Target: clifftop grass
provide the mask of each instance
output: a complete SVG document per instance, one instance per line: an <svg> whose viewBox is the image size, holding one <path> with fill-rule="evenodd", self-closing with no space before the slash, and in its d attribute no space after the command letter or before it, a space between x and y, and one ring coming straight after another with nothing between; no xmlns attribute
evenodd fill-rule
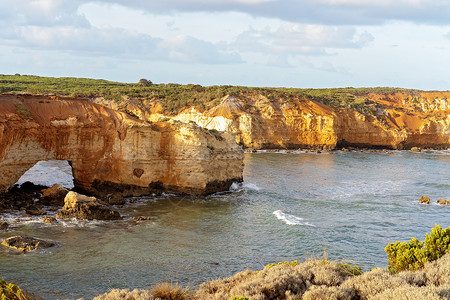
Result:
<svg viewBox="0 0 450 300"><path fill-rule="evenodd" d="M189 84L185 85L171 83L167 84L153 84L145 86L139 83L122 83L96 79L76 78L65 77L61 78L44 77L16 74L18 75L0 75L0 93L22 93L93 98L101 97L121 103L124 96L130 97L141 101L145 104L159 102L168 113L176 113L187 107L195 107L201 110L218 105L221 98L227 95L248 97L259 95L266 96L269 100L280 99L287 103L293 103L299 100L310 100L342 109L355 109L364 113L368 111L369 106L374 104L366 98L369 93L389 94L400 92L415 96L421 91L408 89L383 87L367 88L354 88L350 87L342 88L318 89L280 88L233 86L228 85L204 87L200 85Z"/></svg>

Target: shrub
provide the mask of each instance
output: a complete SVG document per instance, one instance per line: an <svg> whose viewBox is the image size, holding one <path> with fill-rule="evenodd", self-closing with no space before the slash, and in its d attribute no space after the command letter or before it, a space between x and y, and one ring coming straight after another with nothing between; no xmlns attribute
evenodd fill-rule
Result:
<svg viewBox="0 0 450 300"><path fill-rule="evenodd" d="M4 280L0 278L0 299L3 300L26 300L28 299L25 295L23 291L16 285L12 283L8 283Z"/></svg>
<svg viewBox="0 0 450 300"><path fill-rule="evenodd" d="M424 252L428 259L428 261L432 261L437 259L441 257L446 253L450 251L450 227L444 230L439 226L437 225L432 229L431 234L426 233Z"/></svg>
<svg viewBox="0 0 450 300"><path fill-rule="evenodd" d="M397 242L389 244L384 248L387 253L388 259L388 268L391 273L397 273L401 271L408 270L412 271L422 269L426 262L433 261L441 257L446 253L449 252L450 246L450 227L444 230L440 226L436 225L432 230L430 235L426 234L425 242L422 242L413 237L410 242Z"/></svg>

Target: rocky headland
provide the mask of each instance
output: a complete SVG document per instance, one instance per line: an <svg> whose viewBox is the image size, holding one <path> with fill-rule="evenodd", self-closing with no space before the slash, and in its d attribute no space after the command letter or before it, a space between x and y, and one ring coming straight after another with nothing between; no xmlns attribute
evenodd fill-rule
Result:
<svg viewBox="0 0 450 300"><path fill-rule="evenodd" d="M8 75L0 75L0 92L14 94L27 93L34 94L84 97L90 101L123 112L140 120L163 123L178 120L186 123L193 122L206 129L236 133L235 140L249 150L268 149L298 149L331 150L346 147L388 149L401 149L421 148L444 149L450 147L450 91L425 91L409 89L383 87L371 88L341 88L319 89L273 88L231 86L210 86L170 84L154 84L144 79L137 83L123 83L101 80L77 78L56 78L32 76Z"/></svg>
<svg viewBox="0 0 450 300"><path fill-rule="evenodd" d="M111 194L127 196L166 192L201 195L227 190L233 181L242 181L243 163L243 152L231 133L220 134L200 127L193 123L169 122L150 122L133 117L126 113L93 103L86 99L66 98L50 96L16 95L1 95L0 100L0 193L6 192L30 168L42 160L67 160L71 164L75 188L91 194L104 197Z"/></svg>
<svg viewBox="0 0 450 300"><path fill-rule="evenodd" d="M119 103L100 97L91 100L112 107L124 107L144 120L156 121L171 119L187 122L192 121L205 128L236 133L236 141L249 149L320 149L331 150L344 147L401 149L422 148L442 149L450 147L450 92L397 92L379 93L369 92L358 95L347 94L341 97L350 97L349 104L331 102L326 99L300 95L294 97L288 94L271 94L266 91L255 91L242 88L241 93L228 94L216 101L217 105L204 109L192 106L174 112L164 109L159 100L147 101L125 97L123 102Z"/></svg>

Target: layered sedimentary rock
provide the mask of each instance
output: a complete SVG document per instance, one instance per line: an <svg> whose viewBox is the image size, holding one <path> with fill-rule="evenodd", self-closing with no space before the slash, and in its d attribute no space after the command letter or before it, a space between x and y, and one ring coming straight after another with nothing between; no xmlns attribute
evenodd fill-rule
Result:
<svg viewBox="0 0 450 300"><path fill-rule="evenodd" d="M287 148L333 149L339 147L350 146L376 148L408 149L412 147L431 148L450 148L450 92L418 92L414 94L397 92L382 94L369 93L358 99L363 104L347 108L330 106L306 97L288 98L266 96L256 93L225 96L218 105L203 111L190 107L175 115L165 112L157 102L150 107L135 106L132 101L128 101L127 108L143 119L155 121L170 118L186 122L193 121L203 127L237 133L236 141L250 149ZM99 99L95 100L106 105L116 105L110 101Z"/></svg>
<svg viewBox="0 0 450 300"><path fill-rule="evenodd" d="M169 192L189 194L206 194L228 189L232 182L242 180L243 162L243 153L232 134L226 133L220 135L202 128L192 123L184 124L175 121L154 123L139 120L121 112L81 99L61 99L54 97L1 95L0 100L0 192L4 192L16 182L28 169L41 160L68 160L72 167L75 186L95 195L102 196L112 193L119 193L123 195L139 195L157 192Z"/></svg>

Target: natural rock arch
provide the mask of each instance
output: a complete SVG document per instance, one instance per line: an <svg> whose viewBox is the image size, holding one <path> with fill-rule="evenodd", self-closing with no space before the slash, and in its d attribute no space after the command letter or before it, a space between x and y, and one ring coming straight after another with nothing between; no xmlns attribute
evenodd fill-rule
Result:
<svg viewBox="0 0 450 300"><path fill-rule="evenodd" d="M124 113L95 104L83 99L62 98L24 95L20 96L8 95L0 95L0 193L6 191L30 168L41 160L66 160L71 163L75 186L95 195L104 195L112 192L124 195L138 195L165 191L190 194L205 194L228 189L233 181L242 181L243 161L243 153L230 134L225 134L220 138L195 125L172 122L149 123L131 117Z"/></svg>

